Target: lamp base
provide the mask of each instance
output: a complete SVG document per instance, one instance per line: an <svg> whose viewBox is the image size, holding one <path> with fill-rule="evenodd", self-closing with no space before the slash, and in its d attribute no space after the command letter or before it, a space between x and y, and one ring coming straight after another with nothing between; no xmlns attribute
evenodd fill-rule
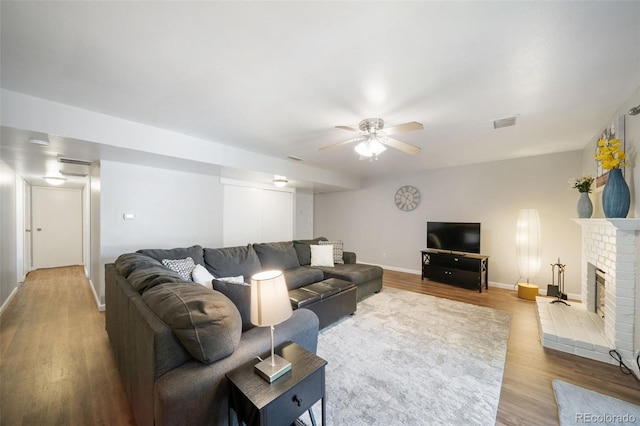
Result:
<svg viewBox="0 0 640 426"><path fill-rule="evenodd" d="M270 383L273 382L286 373L291 370L291 363L279 356L274 354L273 357L274 361L274 365L271 364L272 358L270 357L262 361L255 365L255 371L262 377Z"/></svg>

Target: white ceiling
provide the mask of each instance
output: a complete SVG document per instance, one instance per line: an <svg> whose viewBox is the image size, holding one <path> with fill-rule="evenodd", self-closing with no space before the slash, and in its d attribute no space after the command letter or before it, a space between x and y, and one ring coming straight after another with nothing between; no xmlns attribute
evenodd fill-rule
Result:
<svg viewBox="0 0 640 426"><path fill-rule="evenodd" d="M640 85L640 2L265 2L1 2L1 88L261 153L280 159L294 155L310 166L364 177L413 172L426 169L582 149ZM335 125L355 126L366 117L382 117L388 127L414 120L423 124L425 129L396 136L423 149L416 157L390 149L373 162L359 161L352 144L321 152L318 148L353 137ZM2 158L19 172L42 177L45 155L23 143L28 134L5 128L2 133ZM120 154L83 141L58 139L58 151L72 157L83 149L118 161ZM492 121L516 114L517 126L494 131Z"/></svg>

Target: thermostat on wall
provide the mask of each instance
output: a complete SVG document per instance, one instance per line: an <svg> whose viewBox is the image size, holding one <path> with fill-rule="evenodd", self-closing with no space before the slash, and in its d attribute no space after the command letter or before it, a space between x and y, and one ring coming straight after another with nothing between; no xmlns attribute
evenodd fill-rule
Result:
<svg viewBox="0 0 640 426"><path fill-rule="evenodd" d="M124 213L123 215L123 219L126 220L134 220L136 217L137 216L133 213Z"/></svg>

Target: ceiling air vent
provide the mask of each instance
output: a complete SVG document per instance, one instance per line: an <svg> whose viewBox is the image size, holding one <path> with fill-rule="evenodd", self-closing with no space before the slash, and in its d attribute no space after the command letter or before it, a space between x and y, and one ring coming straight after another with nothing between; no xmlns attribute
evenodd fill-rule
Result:
<svg viewBox="0 0 640 426"><path fill-rule="evenodd" d="M509 117L495 120L493 122L494 129L496 129L513 126L516 124L516 116L511 116L513 117Z"/></svg>
<svg viewBox="0 0 640 426"><path fill-rule="evenodd" d="M78 159L74 159L65 157L58 157L58 162L66 164L70 164L86 166L89 166L93 163L90 161L82 160Z"/></svg>
<svg viewBox="0 0 640 426"><path fill-rule="evenodd" d="M86 177L89 175L86 173L82 173L68 172L61 170L60 169L59 173L64 176L81 177Z"/></svg>

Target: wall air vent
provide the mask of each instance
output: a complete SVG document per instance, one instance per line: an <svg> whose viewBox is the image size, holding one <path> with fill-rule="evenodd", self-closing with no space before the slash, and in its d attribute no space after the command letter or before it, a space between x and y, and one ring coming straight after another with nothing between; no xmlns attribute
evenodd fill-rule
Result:
<svg viewBox="0 0 640 426"><path fill-rule="evenodd" d="M501 119L494 120L493 123L494 129L496 129L513 126L516 124L516 116L511 116L513 117L509 117Z"/></svg>
<svg viewBox="0 0 640 426"><path fill-rule="evenodd" d="M287 158L295 161L302 161L302 159L301 158L289 155L290 156L285 157Z"/></svg>
<svg viewBox="0 0 640 426"><path fill-rule="evenodd" d="M66 164L70 164L86 166L90 166L92 163L91 161L69 158L60 156L59 158L58 156L58 162Z"/></svg>
<svg viewBox="0 0 640 426"><path fill-rule="evenodd" d="M89 175L86 173L80 173L68 172L61 170L60 169L59 173L64 176L81 177L86 177Z"/></svg>

